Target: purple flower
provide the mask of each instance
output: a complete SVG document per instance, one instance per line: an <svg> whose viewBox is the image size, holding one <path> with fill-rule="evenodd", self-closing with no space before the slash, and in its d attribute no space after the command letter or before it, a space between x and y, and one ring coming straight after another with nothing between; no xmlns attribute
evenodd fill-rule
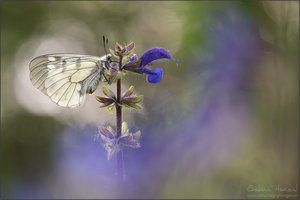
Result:
<svg viewBox="0 0 300 200"><path fill-rule="evenodd" d="M148 50L138 59L138 56L135 54L131 54L128 60L130 60L123 67L124 70L131 71L136 73L143 74L143 73L147 75L147 81L150 83L159 83L161 80L163 76L163 69L160 67L155 67L153 70L146 67L151 64L154 61L161 59L171 59L177 63L178 64L177 60L173 58L169 51L163 48L156 47Z"/></svg>
<svg viewBox="0 0 300 200"><path fill-rule="evenodd" d="M145 68L142 70L146 75L147 73L147 81L151 83L159 83L161 80L163 76L163 69L159 67L154 68L153 70Z"/></svg>
<svg viewBox="0 0 300 200"><path fill-rule="evenodd" d="M107 152L107 156L108 160L114 155L115 155L121 150L123 146L131 147L132 148L140 148L140 144L141 132L139 131L133 133L129 131L128 126L126 122L123 122L122 125L121 137L117 137L117 134L115 129L109 126L105 127L104 126L99 128L99 132L97 136L95 137L100 137L103 143L103 145Z"/></svg>
<svg viewBox="0 0 300 200"><path fill-rule="evenodd" d="M133 54L130 58L130 62L138 60L138 56L135 54Z"/></svg>
<svg viewBox="0 0 300 200"><path fill-rule="evenodd" d="M147 74L147 81L151 83L159 83L161 80L163 76L163 69L159 67L153 68L155 69L150 69L146 68L147 65L152 63L153 61L161 59L171 59L172 57L172 55L166 50L162 48L153 48L148 50L141 56L140 61L141 61L140 64L139 68L143 73Z"/></svg>
<svg viewBox="0 0 300 200"><path fill-rule="evenodd" d="M154 61L160 59L171 59L172 57L172 55L166 50L162 48L154 48L147 50L141 57L141 68L142 68Z"/></svg>

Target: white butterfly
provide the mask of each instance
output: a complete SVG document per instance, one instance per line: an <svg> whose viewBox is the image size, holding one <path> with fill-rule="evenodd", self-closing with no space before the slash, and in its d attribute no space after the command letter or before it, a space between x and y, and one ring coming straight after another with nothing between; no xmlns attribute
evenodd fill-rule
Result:
<svg viewBox="0 0 300 200"><path fill-rule="evenodd" d="M44 55L34 58L30 63L30 79L33 85L43 92L45 94L50 97L51 100L60 106L67 107L76 107L81 105L84 101L87 94L92 94L97 88L103 77L103 71L109 67L108 63L111 58L110 54L100 57L87 55L65 54L47 54L49 55Z"/></svg>

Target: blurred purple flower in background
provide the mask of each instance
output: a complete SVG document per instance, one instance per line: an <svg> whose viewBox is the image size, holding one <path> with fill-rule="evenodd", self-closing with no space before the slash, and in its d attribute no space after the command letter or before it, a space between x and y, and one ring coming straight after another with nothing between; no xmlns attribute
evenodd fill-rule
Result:
<svg viewBox="0 0 300 200"><path fill-rule="evenodd" d="M105 151L93 137L97 132L97 127L87 127L83 128L72 126L74 127L66 127L63 131L59 133L56 143L52 149L53 166L37 181L29 177L25 181L20 184L15 185L13 198L22 199L39 199L48 198L52 199L71 198L116 198L118 194L113 191L116 182L115 167L115 162L107 162Z"/></svg>
<svg viewBox="0 0 300 200"><path fill-rule="evenodd" d="M211 59L209 61L204 57L195 58L191 65L190 78L196 83L204 83L204 87L194 88L198 93L203 95L199 99L199 105L194 107L193 113L181 124L179 129L168 138L168 147L163 157L168 159L169 164L166 167L166 173L172 176L171 181L173 185L169 188L170 183L166 180L166 194L179 195L181 190L183 195L188 195L190 190L196 192L189 187L195 183L199 185L204 184L205 176L211 175L210 172L217 168L222 169L225 163L230 162L240 151L238 150L246 144L251 124L251 106L249 103L249 97L251 94L251 77L256 65L259 61L263 48L257 25L254 20L237 10L231 8L216 12L212 28L208 34L212 43ZM182 188L178 193L172 194L171 190L177 188ZM206 70L206 76L202 76L204 66ZM185 175L177 171L186 171ZM192 191L189 195L193 196Z"/></svg>

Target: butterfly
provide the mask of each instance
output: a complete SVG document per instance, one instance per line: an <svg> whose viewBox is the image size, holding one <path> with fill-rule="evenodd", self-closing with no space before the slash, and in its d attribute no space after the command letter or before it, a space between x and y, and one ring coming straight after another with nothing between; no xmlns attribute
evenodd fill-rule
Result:
<svg viewBox="0 0 300 200"><path fill-rule="evenodd" d="M101 80L103 80L103 76L104 70L108 69L108 63L111 57L110 53L101 57L85 55L65 54L47 54L49 55L44 55L34 58L30 63L30 79L33 85L40 90L59 106L68 107L76 107L81 105L84 101L87 94L92 94L97 88Z"/></svg>
<svg viewBox="0 0 300 200"><path fill-rule="evenodd" d="M32 84L50 98L53 102L60 106L73 108L82 105L85 100L87 94L92 94L97 88L101 81L103 81L104 71L110 68L111 54L107 54L101 57L87 55L67 54L53 54L43 55L35 58L29 63L30 77ZM105 49L105 37L103 37L104 47Z"/></svg>

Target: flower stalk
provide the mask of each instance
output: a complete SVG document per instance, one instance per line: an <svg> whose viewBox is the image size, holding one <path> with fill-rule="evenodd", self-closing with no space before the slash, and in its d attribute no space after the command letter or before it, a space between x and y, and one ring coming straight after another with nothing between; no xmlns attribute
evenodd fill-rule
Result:
<svg viewBox="0 0 300 200"><path fill-rule="evenodd" d="M122 119L122 107L120 106L121 104L121 76L117 81L117 95L116 102L117 100L116 107L116 122L117 138L121 137ZM124 153L118 153L117 156L117 172L119 181L122 182L124 179L123 154ZM122 69L122 56L119 56L119 71L123 70Z"/></svg>
<svg viewBox="0 0 300 200"><path fill-rule="evenodd" d="M161 59L173 59L170 53L166 50L162 48L153 48L148 50L139 58L134 52L134 43L130 42L128 45L123 46L118 43L115 44L114 50L110 49L109 50L113 58L106 62L108 66L104 71L103 75L108 85L116 82L116 94L106 86L101 87L105 97L96 96L96 100L101 103L100 107L107 107L108 112L113 112L114 107L116 110L116 127L104 126L99 127L99 136L103 142L103 145L107 152L107 158L109 159L116 154L117 170L117 175L120 186L123 187L125 179L124 172L124 162L122 149L125 147L136 148L140 148L140 141L141 133L140 131L132 132L128 130L128 124L124 121L122 121L122 112L123 108L132 109L139 109L143 108L138 104L143 101L143 95L139 95L135 94L133 86L130 86L122 95L121 81L122 77L126 75L129 72L133 72L139 74L145 74L148 82L154 84L158 83L162 80L163 74L163 69L160 67L155 67L154 69L148 68L153 61Z"/></svg>

